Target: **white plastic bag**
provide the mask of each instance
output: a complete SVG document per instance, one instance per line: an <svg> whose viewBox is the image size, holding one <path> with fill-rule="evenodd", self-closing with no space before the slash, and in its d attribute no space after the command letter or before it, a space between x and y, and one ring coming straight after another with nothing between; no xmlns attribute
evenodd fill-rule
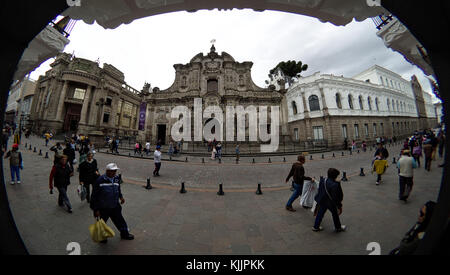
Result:
<svg viewBox="0 0 450 275"><path fill-rule="evenodd" d="M318 192L318 187L316 182L308 181L305 180L304 182L301 199L300 200L300 205L306 207L312 208L314 205L315 200L314 199L316 195Z"/></svg>
<svg viewBox="0 0 450 275"><path fill-rule="evenodd" d="M79 185L77 189L78 196L80 197L81 201L84 201L86 199L87 195L87 191L85 187L83 186L85 185Z"/></svg>

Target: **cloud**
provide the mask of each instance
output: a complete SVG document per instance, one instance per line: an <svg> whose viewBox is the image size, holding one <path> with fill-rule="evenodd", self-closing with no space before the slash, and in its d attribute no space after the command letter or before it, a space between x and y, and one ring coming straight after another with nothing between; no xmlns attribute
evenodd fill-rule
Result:
<svg viewBox="0 0 450 275"><path fill-rule="evenodd" d="M137 20L128 25L123 25L113 30L106 30L96 24L90 25L78 22L70 37L71 43L66 47L65 52L75 52L75 56L111 64L124 72L128 85L140 90L146 81L154 87L167 88L173 83L175 76L174 64L186 64L199 52L208 53L211 39L217 39L216 48L218 52L224 51L230 54L239 62L250 61L254 63L252 76L256 84L263 87L269 71L281 61L290 60L300 60L310 66L304 76L318 71L351 77L375 64L388 68L409 80L412 74L416 74L425 90L431 91L428 81L420 70L406 61L401 55L385 47L382 40L375 35L377 30L370 19L363 22L353 22L344 27L321 22L315 18L293 14L273 11L257 12L246 10L223 11L213 10L193 13L181 12L159 15ZM31 77L36 78L50 68L48 61L33 73Z"/></svg>

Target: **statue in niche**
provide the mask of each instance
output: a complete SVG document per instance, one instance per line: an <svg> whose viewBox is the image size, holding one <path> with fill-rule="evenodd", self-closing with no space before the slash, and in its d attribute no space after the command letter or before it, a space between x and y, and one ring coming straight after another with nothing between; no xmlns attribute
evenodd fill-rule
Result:
<svg viewBox="0 0 450 275"><path fill-rule="evenodd" d="M244 80L244 76L242 75L240 75L239 78L239 85L241 86L245 86Z"/></svg>

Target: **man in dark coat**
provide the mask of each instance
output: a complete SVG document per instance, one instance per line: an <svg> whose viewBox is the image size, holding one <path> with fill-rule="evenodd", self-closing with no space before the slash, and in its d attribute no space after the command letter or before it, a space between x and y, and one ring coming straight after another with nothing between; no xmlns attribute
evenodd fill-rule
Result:
<svg viewBox="0 0 450 275"><path fill-rule="evenodd" d="M69 199L67 195L67 188L70 184L70 178L74 175L72 167L68 163L68 158L65 154L59 159L59 163L53 166L50 176L49 181L50 194L53 194L53 187L57 188L59 193L58 200L58 205L62 207L62 206L66 205L68 213L72 213L72 207L70 203Z"/></svg>
<svg viewBox="0 0 450 275"><path fill-rule="evenodd" d="M337 169L331 168L328 171L328 177L326 180L322 178L320 182L319 187L318 193L315 198L315 200L317 203L318 210L314 226L312 230L315 232L322 231L323 229L320 225L325 214L328 209L332 214L334 224L335 228L335 232L341 232L346 230L346 226L341 224L339 217L340 214L342 214L342 210L343 192L340 183L336 180L340 173Z"/></svg>
<svg viewBox="0 0 450 275"><path fill-rule="evenodd" d="M68 162L73 168L73 164L75 157L76 159L75 150L72 146L71 143L67 143L66 146L67 147L63 150L63 154L67 156L68 158Z"/></svg>
<svg viewBox="0 0 450 275"><path fill-rule="evenodd" d="M114 224L121 234L121 238L127 240L133 240L134 236L130 233L126 222L122 215L122 205L126 202L122 194L120 185L121 183L120 177L116 175L118 168L116 164L112 163L107 165L106 170L106 174L99 177L93 186L93 188L90 205L91 208L94 212L94 217L103 219L106 223L110 217ZM106 244L106 241L101 242Z"/></svg>

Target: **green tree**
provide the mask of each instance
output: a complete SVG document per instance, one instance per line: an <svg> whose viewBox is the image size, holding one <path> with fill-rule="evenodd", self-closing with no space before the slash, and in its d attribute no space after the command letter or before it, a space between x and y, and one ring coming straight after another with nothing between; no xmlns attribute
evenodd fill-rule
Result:
<svg viewBox="0 0 450 275"><path fill-rule="evenodd" d="M273 75L277 69L280 69L283 73L287 79L287 81L288 81L290 85L292 82L292 78L295 77L302 72L307 70L309 65L305 64L304 64L300 61L296 62L295 60L290 60L285 62L285 61L281 62L274 68L270 71L270 74Z"/></svg>

